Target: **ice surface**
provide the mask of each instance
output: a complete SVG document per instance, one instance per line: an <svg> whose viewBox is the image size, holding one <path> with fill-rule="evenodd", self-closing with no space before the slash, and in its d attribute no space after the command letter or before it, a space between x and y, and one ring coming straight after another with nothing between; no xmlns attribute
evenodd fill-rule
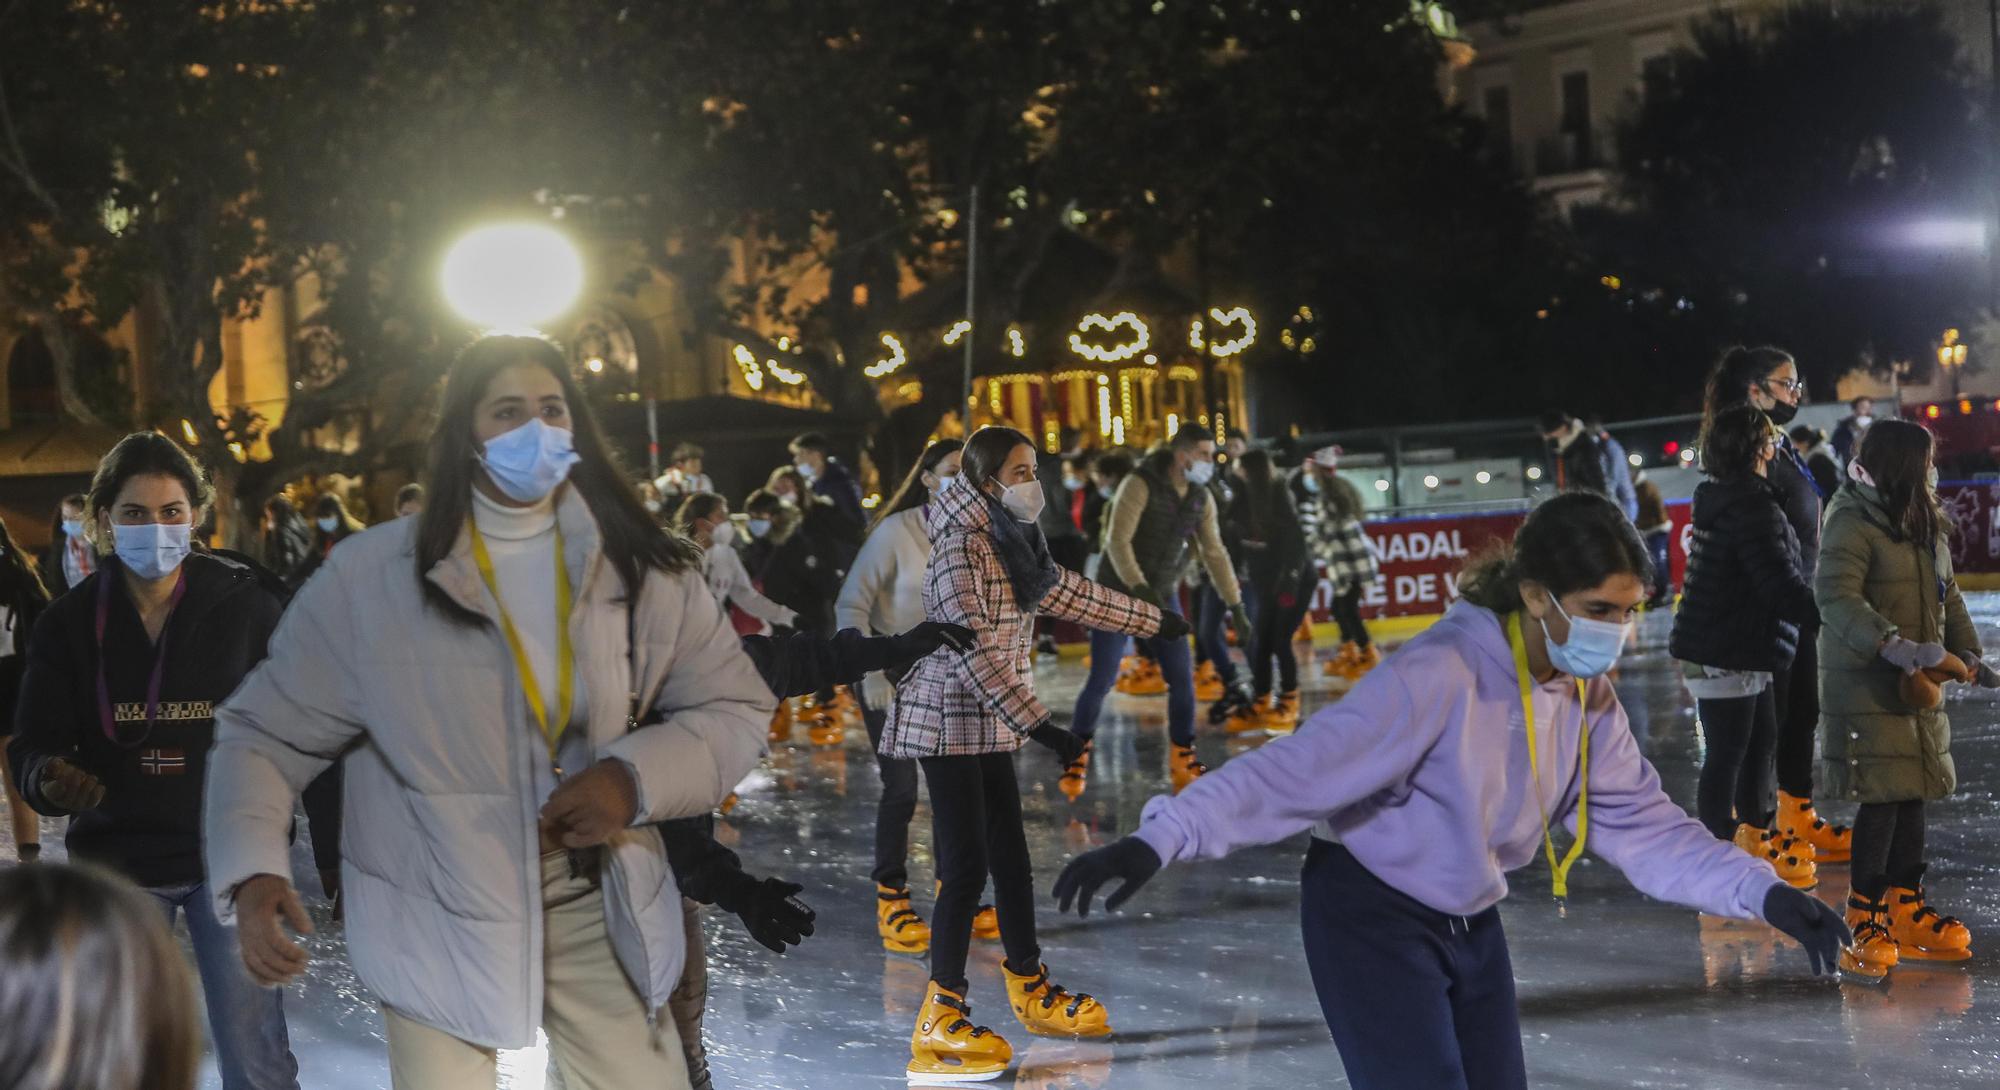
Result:
<svg viewBox="0 0 2000 1090"><path fill-rule="evenodd" d="M1932 900L1972 928L1976 957L1962 965L1900 968L1878 989L1809 979L1803 953L1762 925L1723 923L1641 897L1608 865L1578 865L1567 921L1556 919L1543 866L1518 873L1503 911L1518 975L1527 1063L1536 1087L2000 1087L2000 837L2000 708L1993 693L1953 692L1953 742L1961 793L1931 809ZM1055 790L1056 760L1036 746L1018 757L1038 881L1044 954L1060 984L1102 998L1119 1033L1105 1043L1050 1042L1021 1033L1003 1004L997 944L975 942L969 973L975 1014L1016 1044L1017 1069L995 1085L1039 1088L1330 1087L1346 1085L1307 978L1298 933L1296 880L1304 839L1161 874L1121 916L1057 919L1046 892L1063 859L1131 829L1146 799L1166 786L1164 698L1112 696L1100 734L1089 792L1073 807ZM709 1038L719 1087L818 1090L901 1086L912 1019L928 973L922 961L883 953L874 934L869 866L877 771L858 728L841 749L813 750L800 730L720 829L753 871L803 882L820 931L793 955L776 958L748 938L734 917L712 912ZM291 1030L306 1088L374 1088L388 1085L380 1016L347 967L340 930L329 921L302 835L293 862L320 926L310 978L287 996ZM1619 687L1643 747L1677 800L1691 801L1698 754L1692 710L1665 657L1666 616L1653 615L1621 669ZM1050 706L1065 712L1083 671L1076 661L1044 661L1037 675ZM927 917L932 876L927 808L920 808L913 833L912 883ZM1973 596L1975 620L2000 643L2000 594ZM1204 729L1199 749L1212 766L1247 744ZM536 1056L509 1057L510 1086L540 1086ZM1847 893L1844 867L1828 868L1819 895L1837 906ZM1315 663L1307 665L1308 708L1332 697ZM48 822L43 837L59 857L59 823ZM219 1086L209 1064L203 1086Z"/></svg>

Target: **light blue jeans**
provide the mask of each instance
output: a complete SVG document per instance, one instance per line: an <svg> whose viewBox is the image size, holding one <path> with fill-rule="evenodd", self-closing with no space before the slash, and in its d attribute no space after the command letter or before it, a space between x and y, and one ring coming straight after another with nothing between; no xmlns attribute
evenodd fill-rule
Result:
<svg viewBox="0 0 2000 1090"><path fill-rule="evenodd" d="M250 976L241 959L236 931L222 924L215 914L206 882L146 888L160 904L171 928L177 916L185 914L205 999L212 1041L224 1090L298 1090L298 1065L290 1049L282 1002L283 990L260 987Z"/></svg>

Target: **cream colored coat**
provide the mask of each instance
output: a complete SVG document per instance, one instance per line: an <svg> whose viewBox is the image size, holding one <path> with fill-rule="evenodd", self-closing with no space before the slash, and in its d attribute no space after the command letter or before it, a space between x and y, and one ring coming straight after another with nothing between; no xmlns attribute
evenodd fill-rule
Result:
<svg viewBox="0 0 2000 1090"><path fill-rule="evenodd" d="M508 647L496 624L458 624L426 605L413 573L416 519L402 519L348 539L295 599L272 639L269 657L219 710L203 820L209 882L226 921L236 887L258 873L291 874L288 835L295 799L314 776L345 753L343 884L351 960L361 981L383 1002L410 1018L486 1048L531 1045L543 1008L543 915L530 747L540 745ZM608 931L620 964L657 1017L680 975L686 946L676 882L653 822L707 813L757 764L774 702L696 569L647 575L637 607L639 691L663 721L628 730L628 620L621 581L599 550L598 530L586 504L571 491L558 506L558 520L576 596L569 624L593 757L622 759L636 771L640 789L639 818L606 847L603 882ZM462 535L453 553L429 572L430 579L466 609L489 618L494 609Z"/></svg>

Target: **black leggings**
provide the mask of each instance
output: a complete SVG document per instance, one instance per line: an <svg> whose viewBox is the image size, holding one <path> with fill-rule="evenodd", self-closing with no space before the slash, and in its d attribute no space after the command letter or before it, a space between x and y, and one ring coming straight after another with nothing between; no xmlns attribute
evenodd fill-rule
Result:
<svg viewBox="0 0 2000 1090"><path fill-rule="evenodd" d="M1370 645L1370 636L1361 615L1359 604L1362 593L1362 585L1358 581L1337 592L1332 601L1331 612L1343 642L1353 643L1362 649Z"/></svg>
<svg viewBox="0 0 2000 1090"><path fill-rule="evenodd" d="M1299 689L1297 656L1294 647L1294 635L1307 610L1315 576L1307 575L1271 578L1258 583L1259 588L1272 584L1274 590L1260 590L1250 654L1254 695L1261 697L1272 692L1273 661L1277 664L1279 692L1290 693Z"/></svg>
<svg viewBox="0 0 2000 1090"><path fill-rule="evenodd" d="M1034 885L1022 818L1019 791L1011 753L920 758L931 801L934 854L942 885L933 909L930 977L944 988L963 994L966 985L965 970L973 923L988 872L994 877L994 898L1008 969L1023 975L1033 974L1041 964L1034 917Z"/></svg>
<svg viewBox="0 0 2000 1090"><path fill-rule="evenodd" d="M1816 640L1818 626L1801 627L1797 652L1790 669L1774 674L1773 690L1776 707L1775 773L1778 789L1799 798L1810 799L1813 793L1814 750L1820 713Z"/></svg>
<svg viewBox="0 0 2000 1090"><path fill-rule="evenodd" d="M1756 696L1697 700L1698 715L1706 741L1706 756L1699 775L1697 794L1698 819L1719 839L1732 840L1738 823L1769 828L1773 814L1770 777L1776 731L1776 712L1771 687Z"/></svg>
<svg viewBox="0 0 2000 1090"><path fill-rule="evenodd" d="M1871 900L1878 899L1889 884L1912 889L1923 879L1925 846L1924 803L1921 799L1902 802L1863 804L1859 807L1853 831L1851 866L1852 887L1856 893Z"/></svg>
<svg viewBox="0 0 2000 1090"><path fill-rule="evenodd" d="M909 830L917 804L918 771L915 760L881 756L879 749L887 711L873 708L861 700L864 721L877 762L882 786L876 817L874 863L871 878L879 885L898 890L908 888L907 865Z"/></svg>

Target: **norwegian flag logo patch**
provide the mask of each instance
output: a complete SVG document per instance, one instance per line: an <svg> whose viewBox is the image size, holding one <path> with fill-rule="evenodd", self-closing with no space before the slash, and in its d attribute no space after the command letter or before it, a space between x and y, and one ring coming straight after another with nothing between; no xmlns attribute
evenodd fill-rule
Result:
<svg viewBox="0 0 2000 1090"><path fill-rule="evenodd" d="M186 774L187 763L184 751L178 749L150 748L139 751L140 772L145 775L156 776L177 776Z"/></svg>

